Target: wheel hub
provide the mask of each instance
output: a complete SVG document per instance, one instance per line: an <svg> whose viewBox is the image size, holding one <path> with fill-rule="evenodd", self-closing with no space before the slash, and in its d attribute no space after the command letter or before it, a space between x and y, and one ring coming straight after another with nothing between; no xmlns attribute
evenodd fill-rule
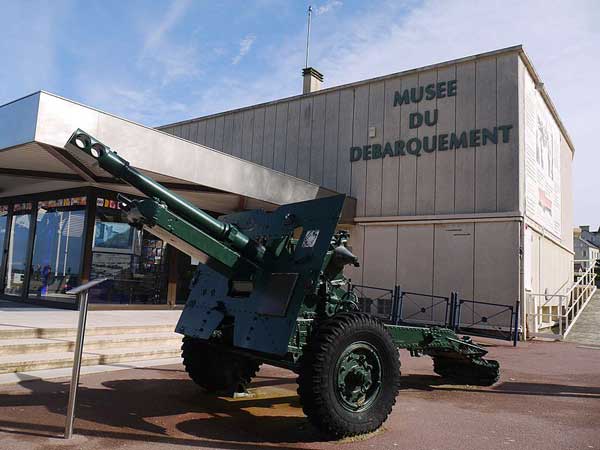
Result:
<svg viewBox="0 0 600 450"><path fill-rule="evenodd" d="M379 356L375 348L371 344L364 342L356 342L347 348L340 357L336 366L337 386L337 393L343 407L348 410L354 412L362 411L368 408L376 398L380 390L381 384L382 367Z"/></svg>

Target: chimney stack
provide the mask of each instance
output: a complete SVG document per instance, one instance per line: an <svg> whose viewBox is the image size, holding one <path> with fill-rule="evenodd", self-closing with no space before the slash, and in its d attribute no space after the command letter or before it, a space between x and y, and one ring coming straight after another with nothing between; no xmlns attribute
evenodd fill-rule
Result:
<svg viewBox="0 0 600 450"><path fill-rule="evenodd" d="M320 72L315 69L311 67L308 67L303 69L302 73L303 77L303 94L306 94L314 92L319 91L321 87L321 83L323 82L323 76Z"/></svg>

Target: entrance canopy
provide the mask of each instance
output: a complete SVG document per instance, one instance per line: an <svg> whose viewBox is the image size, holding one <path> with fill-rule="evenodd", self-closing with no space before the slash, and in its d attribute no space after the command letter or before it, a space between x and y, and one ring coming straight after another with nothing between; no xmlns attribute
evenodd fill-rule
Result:
<svg viewBox="0 0 600 450"><path fill-rule="evenodd" d="M137 168L202 208L219 213L229 213L238 210L260 208L271 210L279 205L329 196L337 193L311 183L236 157L74 102L46 92L40 91L0 107L0 198L86 186L94 186L131 194L140 194L136 190L113 179L96 175L66 152L63 147L75 129L80 128L103 142ZM351 222L355 211L355 199L347 198L343 216L343 222Z"/></svg>

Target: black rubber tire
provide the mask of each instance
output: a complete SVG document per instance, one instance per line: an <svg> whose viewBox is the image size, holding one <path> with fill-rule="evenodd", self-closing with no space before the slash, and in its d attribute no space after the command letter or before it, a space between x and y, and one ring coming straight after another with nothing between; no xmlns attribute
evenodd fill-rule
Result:
<svg viewBox="0 0 600 450"><path fill-rule="evenodd" d="M243 392L256 374L260 365L259 361L238 354L225 351L210 344L205 341L185 336L181 347L183 362L186 372L195 383L209 392L225 395L232 395L236 392Z"/></svg>
<svg viewBox="0 0 600 450"><path fill-rule="evenodd" d="M298 380L298 391L304 412L310 422L329 437L340 438L367 433L377 430L386 420L396 401L400 385L400 364L398 350L389 333L381 321L367 314L361 313L339 313L329 319L322 321L317 327L306 346L301 359ZM345 408L337 395L335 373L336 363L345 350L355 342L366 342L373 347L381 363L382 371L380 389L367 409L357 412L352 412Z"/></svg>
<svg viewBox="0 0 600 450"><path fill-rule="evenodd" d="M489 360L475 359L467 361L463 361L450 358L438 357L433 357L433 368L434 372L447 380L456 384L460 384L480 386L491 386L499 380L499 365L497 361L493 360Z"/></svg>

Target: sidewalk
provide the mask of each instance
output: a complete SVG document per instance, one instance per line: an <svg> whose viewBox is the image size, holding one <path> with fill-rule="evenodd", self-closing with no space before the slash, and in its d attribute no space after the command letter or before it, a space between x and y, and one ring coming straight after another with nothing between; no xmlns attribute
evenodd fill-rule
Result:
<svg viewBox="0 0 600 450"><path fill-rule="evenodd" d="M44 308L29 305L6 302L0 302L0 334L4 331L22 329L68 328L77 327L78 311ZM182 310L88 310L87 328L98 327L139 326L148 325L146 326L172 324L174 328Z"/></svg>
<svg viewBox="0 0 600 450"><path fill-rule="evenodd" d="M430 358L410 358L405 350L401 352L402 367L401 390L394 410L382 429L370 435L342 441L326 442L304 417L296 392L295 373L264 365L251 386L254 397L231 399L206 395L187 376L181 364L82 376L73 440L62 440L68 389L67 380L33 381L10 387L0 387L0 449L5 450L60 450L65 449L178 450L184 448L249 450L269 448L351 450L522 450L600 449L600 391L597 378L600 373L600 351L564 342L526 342L515 348L502 343L489 347L490 357L498 359L501 365L501 379L496 385L489 387L446 385L432 371Z"/></svg>

